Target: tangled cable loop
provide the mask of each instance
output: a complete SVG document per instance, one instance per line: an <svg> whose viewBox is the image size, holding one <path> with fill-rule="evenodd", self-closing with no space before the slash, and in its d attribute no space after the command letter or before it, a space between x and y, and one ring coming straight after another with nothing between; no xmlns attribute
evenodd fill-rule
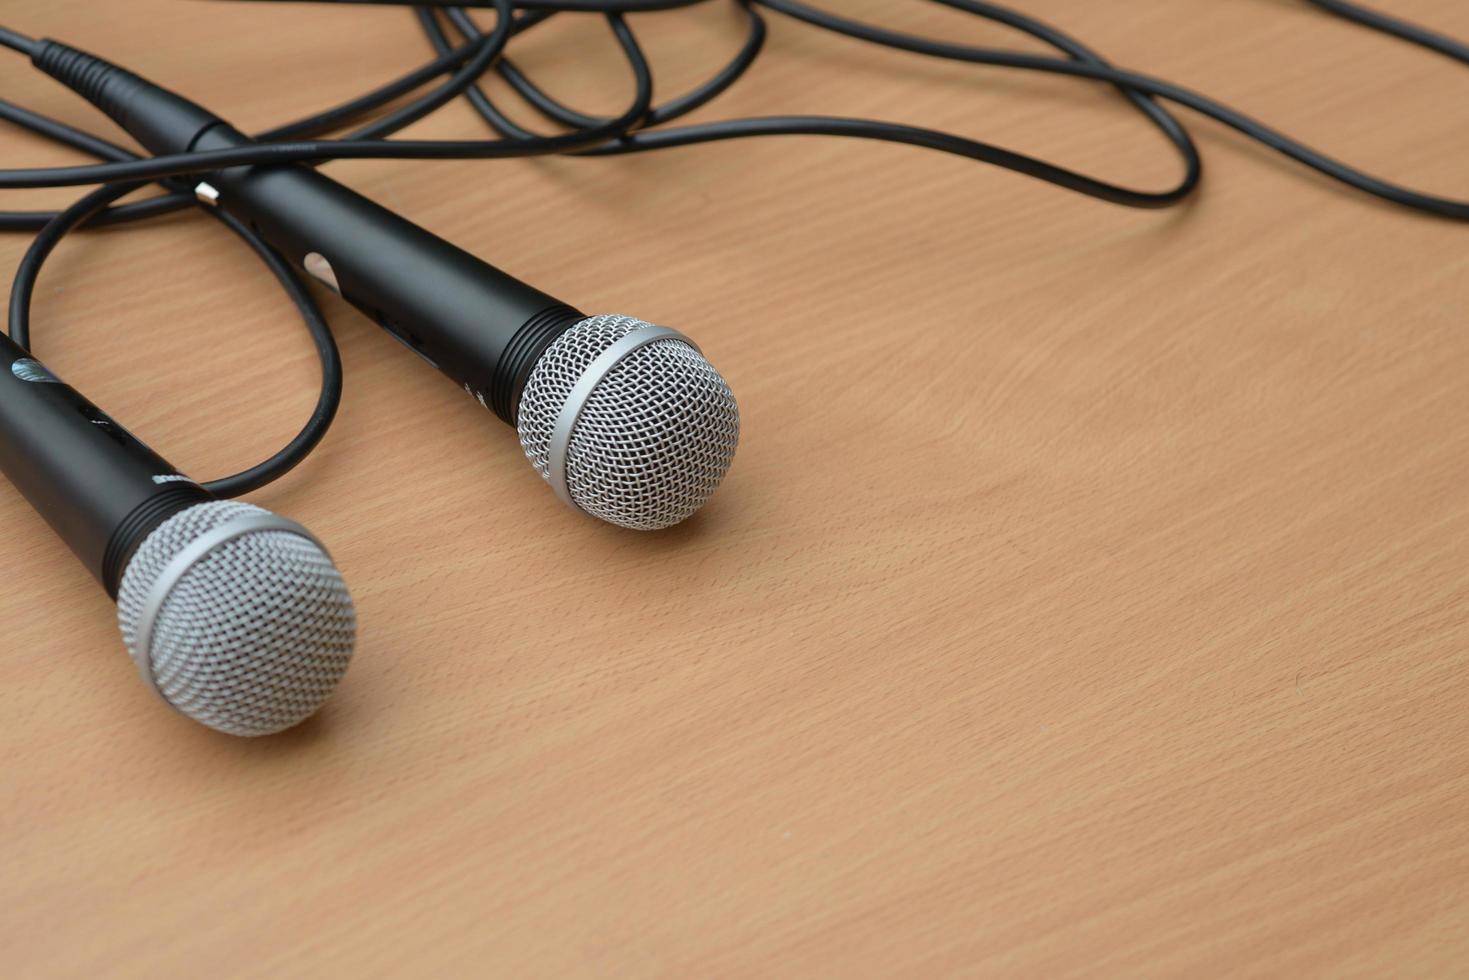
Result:
<svg viewBox="0 0 1469 980"><path fill-rule="evenodd" d="M29 304L42 263L65 234L83 225L109 225L144 219L195 205L186 177L231 166L344 159L496 159L554 154L609 156L757 136L818 135L896 142L945 152L1013 171L1105 201L1138 208L1165 208L1188 198L1199 186L1203 161L1189 132L1161 103L1166 101L1200 112L1348 186L1412 209L1460 220L1469 219L1469 202L1427 194L1366 174L1204 95L1151 76L1116 68L1071 35L1025 14L983 0L938 0L934 2L1024 33L1056 50L1058 57L963 45L913 36L842 17L796 0L480 0L412 4L417 23L436 53L434 59L354 99L257 135L259 146L149 158L2 100L0 118L107 162L86 166L0 170L0 188L20 188L105 184L65 211L0 212L0 230L40 231L17 272L10 303L10 330L17 342L29 347ZM762 9L859 41L920 55L975 64L1062 75L1110 85L1164 135L1184 166L1176 185L1157 191L1128 188L970 137L893 122L829 116L770 116L667 126L727 92L759 59L768 32ZM588 114L557 100L531 79L506 53L514 39L560 14L601 15L628 65L635 90L626 110L613 118ZM746 33L740 49L694 89L662 103L654 102L653 71L625 15L675 10L713 2L732 3L743 15ZM265 261L299 310L322 360L322 390L312 417L287 447L256 467L206 486L220 496L236 496L277 479L309 454L331 423L341 396L341 369L334 342L313 300L294 272L254 232L220 212L210 210ZM1332 14L1469 64L1469 45L1345 0L1302 0ZM496 139L427 141L386 138L462 96L496 135ZM519 125L501 110L478 83L491 70L558 132L539 134ZM167 193L142 201L114 205L115 200L150 182L161 182ZM38 42L0 26L0 45L29 54ZM486 31L468 13L468 7L492 9L495 25ZM432 83L430 90L368 122L376 111ZM355 122L363 124L338 139L314 139ZM327 2L406 3L410 0L323 0Z"/></svg>

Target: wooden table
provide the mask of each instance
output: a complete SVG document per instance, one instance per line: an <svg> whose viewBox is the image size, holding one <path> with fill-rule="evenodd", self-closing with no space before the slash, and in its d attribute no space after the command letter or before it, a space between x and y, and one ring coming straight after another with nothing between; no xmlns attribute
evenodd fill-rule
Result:
<svg viewBox="0 0 1469 980"><path fill-rule="evenodd" d="M852 976L1446 976L1469 968L1469 231L1343 191L1194 116L1208 162L1206 189L1190 206L1159 214L1114 208L949 156L843 140L771 139L610 160L331 164L335 176L558 296L687 328L733 383L745 418L739 461L703 515L668 534L623 533L568 513L527 467L512 433L351 309L323 294L349 370L341 420L307 466L250 499L313 527L334 550L361 608L362 638L348 680L320 717L285 736L250 742L212 734L151 700L123 652L109 601L14 491L2 492L0 961L5 975ZM36 303L36 353L186 470L207 479L262 459L295 432L316 394L312 351L284 297L241 245L195 214L69 240L47 271ZM1375 172L1467 197L1469 72L1292 2L1031 0L1025 4L1123 63L1202 89ZM326 6L9 0L2 22L99 51L258 129L344 99L426 58L407 11ZM1177 171L1163 142L1105 88L876 52L773 16L770 49L752 76L698 118L793 112L894 116L980 136L1117 179L1161 188ZM626 96L625 70L597 18L564 18L524 38L519 59L558 94L610 111ZM719 5L635 18L670 95L740 43L738 10ZM931 4L849 0L840 9L916 32L1035 47ZM80 101L7 56L5 98L111 133ZM1397 0L1393 10L1469 37L1469 8L1453 0ZM79 158L5 129L4 164L58 164ZM410 130L434 138L483 132L459 103ZM73 200L76 190L0 194L0 207L38 207ZM0 256L13 269L29 236L5 235Z"/></svg>

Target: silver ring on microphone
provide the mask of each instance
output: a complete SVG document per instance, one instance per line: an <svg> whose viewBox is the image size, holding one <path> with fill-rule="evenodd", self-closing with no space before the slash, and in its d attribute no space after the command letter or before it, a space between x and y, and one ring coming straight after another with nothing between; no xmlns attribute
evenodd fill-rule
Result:
<svg viewBox="0 0 1469 980"><path fill-rule="evenodd" d="M548 445L547 477L554 492L566 504L574 509L581 510L572 497L567 479L567 460L572 433L583 409L597 386L615 365L634 350L662 340L674 340L687 345L702 354L701 349L688 337L673 329L659 326L649 326L629 332L608 347L590 363L570 392L559 413Z"/></svg>

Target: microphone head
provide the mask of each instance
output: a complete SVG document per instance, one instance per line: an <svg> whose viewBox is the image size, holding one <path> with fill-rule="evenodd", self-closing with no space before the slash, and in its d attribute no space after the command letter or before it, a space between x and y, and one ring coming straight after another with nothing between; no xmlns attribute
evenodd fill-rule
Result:
<svg viewBox="0 0 1469 980"><path fill-rule="evenodd" d="M691 341L676 332L628 316L604 315L586 318L565 331L539 358L522 392L517 423L521 444L529 461L565 502L591 515L626 528L652 530L669 527L691 516L713 495L731 466L740 434L737 402L725 381Z"/></svg>
<svg viewBox="0 0 1469 980"><path fill-rule="evenodd" d="M213 729L239 736L266 736L293 726L313 714L332 693L347 668L355 644L356 620L352 599L329 555L303 528L257 507L230 501L209 501L179 512L155 529L140 545L125 570L117 599L122 637L147 684L174 708Z"/></svg>

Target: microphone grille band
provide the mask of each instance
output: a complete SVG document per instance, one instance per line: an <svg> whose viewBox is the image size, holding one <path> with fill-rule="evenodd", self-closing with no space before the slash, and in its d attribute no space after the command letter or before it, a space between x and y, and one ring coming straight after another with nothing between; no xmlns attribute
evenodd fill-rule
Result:
<svg viewBox="0 0 1469 980"><path fill-rule="evenodd" d="M331 694L347 668L355 642L356 620L352 600L334 563L314 540L288 528L292 525L255 506L213 500L178 513L153 531L130 560L118 594L119 624L128 649L148 683L173 707L211 728L238 736L262 736L286 729L312 715ZM207 535L218 541L180 570L175 566L180 554Z"/></svg>
<svg viewBox="0 0 1469 980"><path fill-rule="evenodd" d="M588 371L604 352L632 332L654 327L633 317L606 315L586 318L565 331L538 360L523 391L517 422L522 447L535 469L554 486L562 477L571 503L589 514L626 528L652 530L673 526L693 514L714 494L732 464L739 438L739 412L734 396L721 375L689 341L669 336L632 349L590 382L595 385L580 405L568 405ZM565 445L564 473L558 471L559 455L553 448L557 427L567 409L576 415Z"/></svg>

